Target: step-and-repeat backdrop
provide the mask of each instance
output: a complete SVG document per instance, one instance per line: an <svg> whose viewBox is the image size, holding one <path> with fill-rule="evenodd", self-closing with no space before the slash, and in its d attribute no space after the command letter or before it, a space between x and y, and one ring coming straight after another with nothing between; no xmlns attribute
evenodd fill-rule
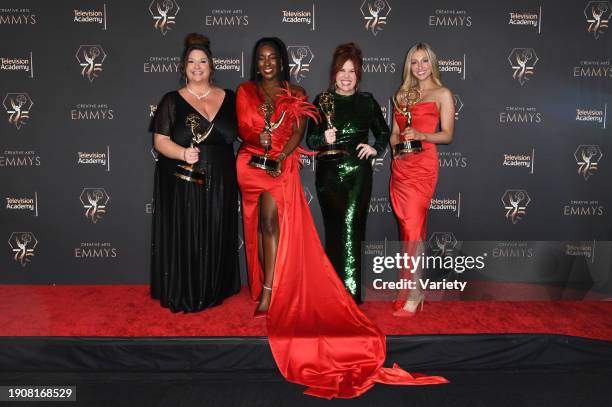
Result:
<svg viewBox="0 0 612 407"><path fill-rule="evenodd" d="M599 242L612 240L611 133L608 111L612 106L612 51L609 21L612 14L611 1L479 1L473 0L413 2L394 0L293 1L253 1L239 0L37 1L7 0L0 7L0 96L2 103L0 126L1 228L0 283L148 283L153 171L156 157L147 128L162 94L179 87L179 59L185 34L196 31L210 37L216 66L215 83L232 90L248 78L253 44L261 36L279 36L289 48L292 78L313 96L327 87L332 52L338 44L353 41L364 50L362 90L373 93L389 121L390 97L400 84L406 50L417 41L428 42L438 54L443 83L451 89L456 103L455 142L439 148L440 178L429 213L428 241L495 240L499 257L533 257L538 244L518 241L562 240L561 250L590 267L600 261L610 262L610 251L598 248ZM367 239L373 241L397 240L398 232L388 194L391 155L388 150L374 161L374 188L369 209ZM314 183L315 161L305 157L301 180L322 238L324 233ZM598 276L599 284L610 285L609 276Z"/></svg>

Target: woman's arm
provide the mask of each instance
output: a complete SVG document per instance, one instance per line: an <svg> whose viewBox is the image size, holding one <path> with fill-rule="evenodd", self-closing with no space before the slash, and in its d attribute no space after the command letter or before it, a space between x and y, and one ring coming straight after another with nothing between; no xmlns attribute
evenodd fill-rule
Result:
<svg viewBox="0 0 612 407"><path fill-rule="evenodd" d="M309 148L315 151L325 144L324 136L324 132L326 128L326 121L325 117L319 109L321 119L318 123L310 117L307 122L306 141ZM313 103L318 109L319 105L319 97L318 95L313 102Z"/></svg>
<svg viewBox="0 0 612 407"><path fill-rule="evenodd" d="M454 99L452 94L449 89L443 87L440 91L440 123L441 131L434 133L422 133L417 131L412 128L406 128L402 134L402 138L406 140L423 140L437 144L450 144L453 140L455 114Z"/></svg>
<svg viewBox="0 0 612 407"><path fill-rule="evenodd" d="M199 148L186 148L179 145L172 141L169 136L163 135L158 133L154 133L154 138L153 142L155 150L156 150L167 158L184 161L190 164L197 162L199 157Z"/></svg>

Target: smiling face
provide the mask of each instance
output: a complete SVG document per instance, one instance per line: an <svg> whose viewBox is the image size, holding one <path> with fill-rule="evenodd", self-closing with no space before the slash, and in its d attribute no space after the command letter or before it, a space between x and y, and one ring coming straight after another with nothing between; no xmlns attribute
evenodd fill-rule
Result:
<svg viewBox="0 0 612 407"><path fill-rule="evenodd" d="M268 44L264 44L259 47L257 54L257 63L258 71L264 80L273 80L277 79L280 62L280 57L276 51L274 47Z"/></svg>
<svg viewBox="0 0 612 407"><path fill-rule="evenodd" d="M211 68L210 64L211 62L205 52L198 49L194 49L189 54L186 61L185 72L187 78L190 83L210 83Z"/></svg>
<svg viewBox="0 0 612 407"><path fill-rule="evenodd" d="M430 58L426 50L422 49L417 49L412 55L410 59L411 72L414 77L420 81L423 81L429 77L432 73L432 66Z"/></svg>
<svg viewBox="0 0 612 407"><path fill-rule="evenodd" d="M344 95L349 95L354 93L357 83L357 77L355 69L353 62L350 59L345 62L340 70L336 74L335 79L336 93Z"/></svg>

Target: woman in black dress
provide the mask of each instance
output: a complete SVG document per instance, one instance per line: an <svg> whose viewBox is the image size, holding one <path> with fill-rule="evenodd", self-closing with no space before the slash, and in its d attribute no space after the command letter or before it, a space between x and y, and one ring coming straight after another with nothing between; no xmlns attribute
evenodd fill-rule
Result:
<svg viewBox="0 0 612 407"><path fill-rule="evenodd" d="M155 172L154 205L152 240L152 274L151 295L173 312L196 312L222 303L223 299L238 292L240 288L237 245L238 223L238 195L233 144L238 134L235 105L235 93L212 85L211 79L214 69L208 39L198 34L191 34L186 37L183 61L184 88L165 94L159 105L152 126L155 149L160 153ZM189 173L189 165L193 165L194 171Z"/></svg>

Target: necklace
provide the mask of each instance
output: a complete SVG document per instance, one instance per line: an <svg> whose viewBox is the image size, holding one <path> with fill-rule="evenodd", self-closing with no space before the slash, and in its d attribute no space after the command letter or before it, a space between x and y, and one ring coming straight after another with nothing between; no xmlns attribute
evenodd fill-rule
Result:
<svg viewBox="0 0 612 407"><path fill-rule="evenodd" d="M212 87L209 88L208 91L207 91L201 95L199 95L191 90L189 87L189 86L186 85L186 87L187 91L199 100L206 98L210 93L212 91Z"/></svg>

